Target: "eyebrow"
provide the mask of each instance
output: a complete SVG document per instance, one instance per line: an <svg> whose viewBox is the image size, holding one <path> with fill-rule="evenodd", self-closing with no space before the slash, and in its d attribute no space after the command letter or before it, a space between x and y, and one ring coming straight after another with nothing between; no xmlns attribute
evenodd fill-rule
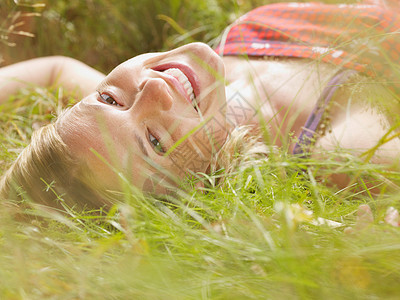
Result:
<svg viewBox="0 0 400 300"><path fill-rule="evenodd" d="M136 134L135 133L135 137L138 143L140 149L144 156L149 157L148 153L144 145L143 139L139 136Z"/></svg>

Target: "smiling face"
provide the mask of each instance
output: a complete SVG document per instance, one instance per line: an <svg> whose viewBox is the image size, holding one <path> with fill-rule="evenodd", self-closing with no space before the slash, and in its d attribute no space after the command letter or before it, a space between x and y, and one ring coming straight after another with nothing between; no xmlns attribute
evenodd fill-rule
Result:
<svg viewBox="0 0 400 300"><path fill-rule="evenodd" d="M123 63L115 68L98 87L96 92L83 99L58 121L58 130L61 136L72 152L89 166L97 180L106 188L119 189L119 182L115 172L121 172L137 187L145 191L153 192L158 180L178 181L191 172L205 172L209 166L212 155L220 148L227 136L227 128L224 108L226 104L224 82L223 84L224 69L222 61L211 48L203 44L194 43L163 53L151 53L138 56ZM164 192L162 185L157 185L156 192Z"/></svg>

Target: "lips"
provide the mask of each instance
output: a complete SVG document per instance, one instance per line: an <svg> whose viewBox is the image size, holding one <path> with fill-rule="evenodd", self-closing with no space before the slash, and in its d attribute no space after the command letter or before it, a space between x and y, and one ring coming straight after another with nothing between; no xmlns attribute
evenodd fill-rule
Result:
<svg viewBox="0 0 400 300"><path fill-rule="evenodd" d="M185 97L194 107L196 110L199 103L195 102L200 93L199 81L197 76L190 67L182 64L176 63L168 63L152 68L155 71L163 72L165 74L174 78L179 84L178 88Z"/></svg>

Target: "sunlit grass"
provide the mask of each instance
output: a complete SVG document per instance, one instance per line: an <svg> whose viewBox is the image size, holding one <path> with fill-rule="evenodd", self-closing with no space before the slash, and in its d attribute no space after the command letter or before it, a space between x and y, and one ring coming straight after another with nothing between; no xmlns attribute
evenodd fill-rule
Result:
<svg viewBox="0 0 400 300"><path fill-rule="evenodd" d="M17 218L13 214L15 210L14 206L0 207L0 299L7 299L287 299L395 299L400 292L400 229L386 224L384 218L389 207L400 208L398 186L400 174L362 161L346 153L336 152L329 153L324 161L296 158L278 150L267 160L232 174L220 185L183 193L167 202L147 197L128 191L110 211L80 212L72 208L67 212L56 212L33 206ZM76 100L62 89L33 87L22 91L0 107L1 175L27 143L34 129L51 121L60 109ZM207 28L199 27L198 33L191 31L206 16L210 17L225 13L223 9L231 4L209 1L208 11L199 12L191 21L194 9L182 10L186 17L178 19L180 2L169 1L172 20L159 16L160 28L179 31L167 34L150 47L170 47L195 39L211 40L212 33L206 35ZM346 233L344 228L356 226L356 213L360 204L370 204L375 218L374 222L351 233ZM70 6L60 1L60 16L49 14L46 18L69 28L65 22L71 12L85 14L81 7L85 1L72 1ZM347 173L354 179L354 186L342 190L327 184L325 178L336 172ZM108 51L115 53L111 60L96 63L106 69L115 61L120 62L133 49L123 43ZM100 19L105 22L116 16L126 23L127 17L118 15L129 2L102 1L95 3L112 4L113 9ZM373 182L381 188L381 194L374 194L366 189L365 182ZM104 34L108 46L122 41L121 36L111 37ZM91 21L86 29L79 28L80 37L99 24ZM46 52L50 46L44 42L38 46L37 55ZM87 52L80 56L78 49L71 49L70 55L84 60ZM150 12L152 8L149 3L136 13ZM190 1L190 8L199 6L205 9L199 1ZM225 15L214 22L223 24L230 16ZM231 13L247 7L231 6ZM65 39L73 39L77 33L72 32ZM68 42L57 49L67 50ZM87 50L88 43L81 46ZM156 11L168 15L164 10Z"/></svg>
<svg viewBox="0 0 400 300"><path fill-rule="evenodd" d="M0 211L0 283L0 293L3 298L21 299L25 297L39 299L50 297L92 299L103 298L190 299L234 299L267 298L280 299L284 297L324 299L379 297L393 297L398 293L400 230L384 223L385 212L390 205L399 208L398 193L393 192L375 196L348 190L339 191L311 179L336 170L361 174L361 178L379 178L383 171L377 166L370 165L344 154L332 153L332 160L323 161L302 160L277 151L274 158L227 177L223 187L207 188L205 194L198 191L182 194L171 202L163 202L133 194L124 196L124 201L107 212L81 212L57 213L36 208L28 211L29 220L17 221L9 215L10 208ZM1 112L3 145L2 158L5 163L13 160L18 151L5 151L19 148L27 143L35 122L47 122L57 108L61 90L36 89L32 91L25 90L3 107ZM374 211L375 222L352 234L344 233L344 229L355 224L357 206L368 202ZM319 224L318 217L335 222L335 227ZM341 155L346 156L347 169L334 158ZM391 173L393 182L399 181L399 174Z"/></svg>

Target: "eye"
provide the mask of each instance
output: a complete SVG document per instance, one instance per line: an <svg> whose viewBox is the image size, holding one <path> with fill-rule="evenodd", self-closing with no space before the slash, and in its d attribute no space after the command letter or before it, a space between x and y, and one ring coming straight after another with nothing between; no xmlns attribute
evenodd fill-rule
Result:
<svg viewBox="0 0 400 300"><path fill-rule="evenodd" d="M121 106L118 102L113 99L115 98L113 98L109 95L105 93L100 93L99 91L99 96L102 102L103 101L104 103L111 104L109 105Z"/></svg>
<svg viewBox="0 0 400 300"><path fill-rule="evenodd" d="M166 151L160 141L154 136L150 133L149 134L149 140L153 147L157 153L165 153Z"/></svg>

